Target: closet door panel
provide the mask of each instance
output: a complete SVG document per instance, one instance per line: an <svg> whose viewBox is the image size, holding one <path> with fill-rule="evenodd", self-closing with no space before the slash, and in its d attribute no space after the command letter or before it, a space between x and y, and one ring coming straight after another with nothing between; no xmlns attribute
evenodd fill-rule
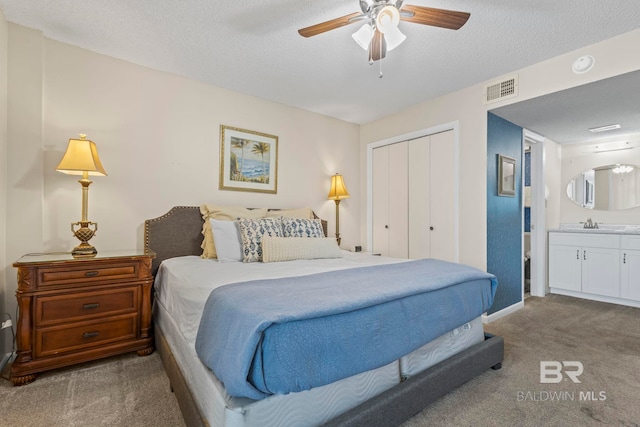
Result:
<svg viewBox="0 0 640 427"><path fill-rule="evenodd" d="M388 256L388 233L387 229L389 221L388 209L389 201L389 146L386 146L373 149L372 166L372 185L373 189L372 194L372 236L373 242L372 249L374 253L379 253L384 256Z"/></svg>
<svg viewBox="0 0 640 427"><path fill-rule="evenodd" d="M430 136L430 154L431 160L429 164L430 198L430 236L430 257L455 262L455 243L454 239L455 233L455 172L454 168L455 158L453 131L448 131Z"/></svg>
<svg viewBox="0 0 640 427"><path fill-rule="evenodd" d="M430 198L430 168L429 151L430 136L420 138L409 141L408 164L409 175L408 179L409 231L409 258L415 259L430 258L430 232L429 228L430 220L429 204Z"/></svg>
<svg viewBox="0 0 640 427"><path fill-rule="evenodd" d="M408 174L408 142L394 144L389 146L389 173L388 184L389 192L388 199L389 201L388 206L389 218L387 231L389 240L388 253L390 257L408 258L408 188L407 184Z"/></svg>

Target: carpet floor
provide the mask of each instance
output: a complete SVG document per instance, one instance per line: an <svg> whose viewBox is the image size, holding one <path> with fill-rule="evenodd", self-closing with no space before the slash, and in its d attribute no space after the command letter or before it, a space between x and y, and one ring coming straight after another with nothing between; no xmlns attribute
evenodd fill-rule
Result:
<svg viewBox="0 0 640 427"><path fill-rule="evenodd" d="M176 400L170 390L169 381L163 369L159 355L155 351L152 355L140 357L133 353L39 374L35 382L15 388L7 379L0 380L0 427L81 427L104 426L126 426L183 427L184 423Z"/></svg>
<svg viewBox="0 0 640 427"><path fill-rule="evenodd" d="M640 426L640 309L553 295L542 298L528 297L523 309L485 326L487 332L503 336L505 341L505 357L502 370L487 372L461 386L404 423L402 427L446 426ZM44 426L161 426L180 427L185 425L158 356L156 352L146 358L130 354L41 374L33 384L14 388L9 381L0 380L0 426L15 427ZM560 382L541 382L540 366L543 361L572 361L582 363L583 370L574 383L569 374L577 369L576 365L567 365ZM544 379L555 381L561 373L548 371Z"/></svg>
<svg viewBox="0 0 640 427"><path fill-rule="evenodd" d="M505 342L505 355L502 369L482 374L442 398L403 424L403 427L436 426L640 426L640 309L556 295L549 295L544 298L527 297L523 309L484 326L486 332L502 336ZM541 361L576 361L582 363L583 371L576 383L564 373L559 383L541 383ZM554 380L558 375L548 372L545 380ZM567 366L565 371L577 371L577 367Z"/></svg>

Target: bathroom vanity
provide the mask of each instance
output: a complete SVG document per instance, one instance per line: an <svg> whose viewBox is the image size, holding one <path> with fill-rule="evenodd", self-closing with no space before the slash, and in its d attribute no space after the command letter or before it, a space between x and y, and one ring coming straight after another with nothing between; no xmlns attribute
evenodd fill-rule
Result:
<svg viewBox="0 0 640 427"><path fill-rule="evenodd" d="M550 292L565 295L631 306L640 307L640 226L608 225L601 225L597 228L586 228L581 224L562 224L560 229L549 230L549 282Z"/></svg>

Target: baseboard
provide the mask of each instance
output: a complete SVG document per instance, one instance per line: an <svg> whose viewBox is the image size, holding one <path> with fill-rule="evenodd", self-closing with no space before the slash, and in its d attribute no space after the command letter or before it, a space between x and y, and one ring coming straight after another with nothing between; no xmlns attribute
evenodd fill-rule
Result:
<svg viewBox="0 0 640 427"><path fill-rule="evenodd" d="M512 313L517 311L522 308L524 308L524 303L525 302L521 301L517 303L507 307L497 312L493 313L489 315L485 314L482 315L482 319L483 323L490 323Z"/></svg>

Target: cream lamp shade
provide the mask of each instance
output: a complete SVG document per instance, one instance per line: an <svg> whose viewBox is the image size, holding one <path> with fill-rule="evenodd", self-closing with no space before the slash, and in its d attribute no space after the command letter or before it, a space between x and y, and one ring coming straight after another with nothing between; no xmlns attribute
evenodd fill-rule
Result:
<svg viewBox="0 0 640 427"><path fill-rule="evenodd" d="M350 195L344 183L343 176L339 174L335 174L331 179L331 185L328 197L329 200L334 200L338 201L350 197Z"/></svg>
<svg viewBox="0 0 640 427"><path fill-rule="evenodd" d="M341 200L345 199L350 197L349 193L345 185L342 175L336 173L331 179L331 183L330 190L328 196L328 200L334 200L336 204L336 239L339 246L341 241L339 230L339 205Z"/></svg>
<svg viewBox="0 0 640 427"><path fill-rule="evenodd" d="M69 139L67 149L62 159L55 170L66 174L77 175L82 175L86 172L88 175L97 176L106 176L107 174L102 165L99 157L95 143L86 139L86 135L81 134L79 139Z"/></svg>
<svg viewBox="0 0 640 427"><path fill-rule="evenodd" d="M98 176L107 176L106 172L103 167L100 160L95 143L86 139L86 135L80 133L80 139L69 139L67 149L56 170L63 173L73 175L82 175L81 179L78 181L82 187L82 216L81 221L71 224L71 230L75 237L79 239L81 243L71 252L74 257L92 257L97 254L97 250L87 242L95 235L98 228L97 223L88 221L87 217L88 209L88 187L93 182L89 179L89 175Z"/></svg>

